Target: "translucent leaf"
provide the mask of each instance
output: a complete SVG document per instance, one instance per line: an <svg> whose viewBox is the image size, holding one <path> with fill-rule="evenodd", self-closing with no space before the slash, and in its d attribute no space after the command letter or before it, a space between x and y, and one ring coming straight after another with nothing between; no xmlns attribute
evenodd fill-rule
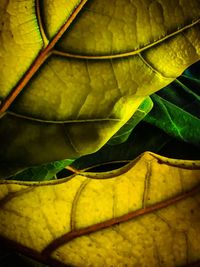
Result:
<svg viewBox="0 0 200 267"><path fill-rule="evenodd" d="M173 0L170 5L166 0L154 1L98 0L89 1L85 0L45 0L9 1L3 0L0 4L0 92L1 105L0 110L1 115L0 124L0 177L7 177L27 167L48 163L68 158L72 159L97 151L129 120L146 97L169 84L177 77L190 65L199 60L200 55L199 46L200 37L199 32L199 17L200 9L199 0L183 1Z"/></svg>
<svg viewBox="0 0 200 267"><path fill-rule="evenodd" d="M153 106L153 103L150 97L147 97L138 108L134 114L128 122L108 141L109 146L110 145L114 145L122 143L126 141L129 137L131 133L138 123L143 120L145 116L149 113Z"/></svg>
<svg viewBox="0 0 200 267"><path fill-rule="evenodd" d="M200 161L184 161L166 158L150 153L145 153L134 161L122 168L114 171L101 173L79 172L69 178L56 181L37 183L9 181L1 181L0 186L0 234L2 242L6 240L18 250L38 260L54 266L68 265L73 266L118 266L122 265L131 266L155 266L159 263L165 266L182 266L200 261L200 214L199 209L200 193Z"/></svg>
<svg viewBox="0 0 200 267"><path fill-rule="evenodd" d="M43 181L48 180L57 179L57 178L56 174L72 163L75 160L71 160L67 159L66 160L58 161L47 164L34 167L25 169L24 171L20 172L15 175L8 178L8 179L12 180L27 181Z"/></svg>

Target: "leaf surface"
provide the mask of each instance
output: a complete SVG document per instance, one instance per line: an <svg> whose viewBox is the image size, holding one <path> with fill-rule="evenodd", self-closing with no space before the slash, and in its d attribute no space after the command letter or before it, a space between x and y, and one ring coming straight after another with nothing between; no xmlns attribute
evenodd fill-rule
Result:
<svg viewBox="0 0 200 267"><path fill-rule="evenodd" d="M145 118L145 122L146 121L155 125L159 127L169 134L180 139L181 139L186 142L189 142L198 146L200 146L200 118L194 116L180 108L179 108L171 103L162 98L157 95L153 95L152 98L154 102L154 111L149 116Z"/></svg>
<svg viewBox="0 0 200 267"><path fill-rule="evenodd" d="M199 72L200 62L197 62L182 75L172 83L157 93L152 95L151 98L154 103L154 107L148 115L144 119L144 121L148 122L158 127L164 131L168 134L176 138L195 145L199 147L200 145L200 95L199 91L200 87Z"/></svg>
<svg viewBox="0 0 200 267"><path fill-rule="evenodd" d="M0 170L3 177L31 165L36 165L68 158L76 158L84 154L95 152L107 142L131 117L145 98L168 84L178 76L190 65L198 60L200 55L199 46L199 20L200 6L198 0L182 1L175 0L170 5L164 0L158 2L115 0L110 1L86 0L75 1L63 0L58 2L54 0L38 1L29 0L20 2L16 0L8 1L3 0L0 5L0 58L0 72L2 73L0 83L1 112L0 129L1 150L0 155L1 163Z"/></svg>
<svg viewBox="0 0 200 267"><path fill-rule="evenodd" d="M45 181L54 179L58 179L57 178L56 174L65 168L73 162L75 160L65 159L67 160L58 161L42 165L33 167L32 168L28 168L20 172L15 175L8 178L10 180L29 181Z"/></svg>
<svg viewBox="0 0 200 267"><path fill-rule="evenodd" d="M159 264L163 266L183 266L200 260L200 216L199 208L200 172L200 162L175 160L162 157L155 154L146 152L128 165L112 172L98 173L81 172L73 175L71 179L41 183L33 183L10 181L1 181L0 186L0 235L2 240L8 240L21 251L35 258L55 266L69 265L76 266L120 266L121 264L129 266L155 266Z"/></svg>
<svg viewBox="0 0 200 267"><path fill-rule="evenodd" d="M131 133L138 123L143 120L145 116L149 113L153 106L153 103L150 97L147 97L138 108L135 112L134 114L128 122L122 126L118 132L112 136L112 137L108 142L109 145L114 145L122 143L126 141L129 137Z"/></svg>

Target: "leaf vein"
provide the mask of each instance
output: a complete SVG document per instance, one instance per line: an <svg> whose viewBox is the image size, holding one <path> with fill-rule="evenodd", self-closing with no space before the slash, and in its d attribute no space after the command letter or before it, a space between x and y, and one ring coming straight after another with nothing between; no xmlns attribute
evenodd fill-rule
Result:
<svg viewBox="0 0 200 267"><path fill-rule="evenodd" d="M146 44L142 47L139 48L131 51L108 55L87 55L75 54L68 52L63 51L55 49L52 52L53 55L57 55L69 58L85 59L92 60L97 60L113 59L125 57L128 57L136 55L154 46L159 44L164 41L172 37L177 35L182 32L196 25L200 22L200 18L199 18L194 21L180 28L178 26L178 29L171 33L170 33L163 37L152 42Z"/></svg>
<svg viewBox="0 0 200 267"><path fill-rule="evenodd" d="M82 193L85 188L89 183L91 180L89 179L87 179L83 181L77 191L73 199L71 210L70 221L70 227L71 231L75 231L76 229L76 213L78 202Z"/></svg>

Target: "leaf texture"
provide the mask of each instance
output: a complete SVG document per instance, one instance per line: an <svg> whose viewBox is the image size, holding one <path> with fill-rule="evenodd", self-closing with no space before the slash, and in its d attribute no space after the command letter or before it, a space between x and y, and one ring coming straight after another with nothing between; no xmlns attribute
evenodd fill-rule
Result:
<svg viewBox="0 0 200 267"><path fill-rule="evenodd" d="M129 137L131 133L138 123L143 120L145 116L149 113L153 106L153 103L150 97L147 97L138 108L135 112L134 114L125 125L123 125L117 133L113 135L111 139L108 142L109 145L116 145L125 142Z"/></svg>
<svg viewBox="0 0 200 267"><path fill-rule="evenodd" d="M200 162L175 160L162 157L155 154L146 152L128 165L112 172L94 173L80 172L67 179L43 183L33 183L10 181L0 183L0 235L2 240L8 240L21 251L35 258L55 266L149 266L153 267L159 265L168 267L173 266L183 266L200 260L200 216L199 210L200 170Z"/></svg>
<svg viewBox="0 0 200 267"><path fill-rule="evenodd" d="M154 103L154 107L150 113L144 118L144 120L158 127L170 135L180 140L193 144L198 147L200 146L200 96L199 91L200 87L199 72L200 62L198 62L189 68L177 79L165 88L161 90L157 93L152 95L151 98Z"/></svg>
<svg viewBox="0 0 200 267"><path fill-rule="evenodd" d="M155 125L159 127L169 134L177 138L195 145L200 146L200 118L194 116L173 104L155 94L151 97L154 102L154 111L149 116L145 118L145 122L146 121Z"/></svg>
<svg viewBox="0 0 200 267"><path fill-rule="evenodd" d="M44 1L33 1L3 0L0 5L0 70L1 74L0 87L1 109L0 132L1 148L0 155L1 163L0 170L3 177L28 166L46 163L67 158L75 158L81 155L91 153L99 149L129 120L138 107L147 96L167 85L183 72L187 67L199 59L199 21L200 5L198 0L169 2L163 1L129 1L123 0L101 1L97 0L89 1L84 0L80 1L64 0L58 2L54 0Z"/></svg>
<svg viewBox="0 0 200 267"><path fill-rule="evenodd" d="M10 180L29 181L46 181L54 179L58 179L57 178L56 174L65 168L73 162L73 160L67 159L66 160L58 161L42 165L33 167L32 168L28 168L20 172L15 175L8 178Z"/></svg>

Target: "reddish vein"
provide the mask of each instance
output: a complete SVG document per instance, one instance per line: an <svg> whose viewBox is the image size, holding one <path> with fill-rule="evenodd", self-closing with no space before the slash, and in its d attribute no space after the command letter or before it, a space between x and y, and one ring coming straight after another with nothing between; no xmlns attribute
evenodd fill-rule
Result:
<svg viewBox="0 0 200 267"><path fill-rule="evenodd" d="M113 218L104 222L98 223L88 227L72 231L63 235L59 237L53 241L42 251L42 255L46 258L50 257L51 254L55 251L61 246L78 237L79 237L93 233L120 223L126 222L139 216L153 212L154 212L163 208L165 208L178 202L194 195L200 192L200 186L189 191L177 196L148 207L135 211L129 213L121 216L119 217Z"/></svg>
<svg viewBox="0 0 200 267"><path fill-rule="evenodd" d="M27 72L23 77L20 82L2 103L0 107L0 115L6 111L10 106L19 94L27 84L33 76L45 61L51 54L51 52L55 45L65 32L74 20L81 10L87 1L88 0L82 0L78 6L76 8L64 25L62 26L58 32L50 42L47 47L43 50L41 52L34 62L33 63Z"/></svg>

